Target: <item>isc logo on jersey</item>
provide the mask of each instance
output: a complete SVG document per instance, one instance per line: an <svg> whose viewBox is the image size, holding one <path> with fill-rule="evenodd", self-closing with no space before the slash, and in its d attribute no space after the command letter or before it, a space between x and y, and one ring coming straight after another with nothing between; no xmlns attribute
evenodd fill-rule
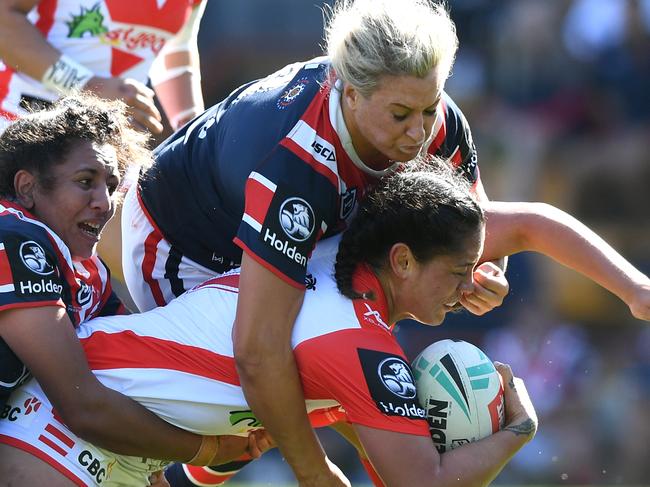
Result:
<svg viewBox="0 0 650 487"><path fill-rule="evenodd" d="M412 373L408 363L399 356L374 350L358 349L359 358L369 391L379 410L386 415L407 417L413 419L425 419L425 411L416 401L416 388Z"/></svg>
<svg viewBox="0 0 650 487"><path fill-rule="evenodd" d="M433 442L441 453L492 434L502 428L504 423L504 397L500 376L487 356L479 349L473 345L463 341L442 340L429 346L416 357L413 364L420 404L426 409L426 416Z"/></svg>

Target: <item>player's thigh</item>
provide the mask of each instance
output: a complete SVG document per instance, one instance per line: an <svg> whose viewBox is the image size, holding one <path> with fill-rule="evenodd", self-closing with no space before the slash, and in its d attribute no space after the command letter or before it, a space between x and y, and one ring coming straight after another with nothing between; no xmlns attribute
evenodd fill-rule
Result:
<svg viewBox="0 0 650 487"><path fill-rule="evenodd" d="M0 486L6 487L31 486L66 487L75 487L76 484L60 473L56 469L32 455L26 452L4 444L0 444Z"/></svg>

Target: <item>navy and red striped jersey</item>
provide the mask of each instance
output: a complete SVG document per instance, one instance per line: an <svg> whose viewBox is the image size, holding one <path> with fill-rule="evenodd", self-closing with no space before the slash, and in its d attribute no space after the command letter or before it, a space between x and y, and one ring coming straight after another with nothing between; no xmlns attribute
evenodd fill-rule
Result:
<svg viewBox="0 0 650 487"><path fill-rule="evenodd" d="M109 271L98 257L73 262L68 249L62 240L45 225L18 205L5 201L0 201L0 311L22 308L50 306L64 307L74 326L89 318L110 313L116 314L123 311L123 307L111 288ZM29 377L27 369L4 341L0 337L0 407L12 390Z"/></svg>
<svg viewBox="0 0 650 487"><path fill-rule="evenodd" d="M340 108L340 90L335 83L328 58L322 57L290 65L267 77L244 85L173 135L156 150L154 165L145 174L140 187L141 200L164 236L177 251L201 265L220 273L239 265L243 248L253 258L292 285L303 287L306 264L317 240L336 234L344 229L358 202L374 179L360 168L363 164L354 150ZM447 94L443 93L441 104L428 147L429 152L450 160L476 185L480 186L475 147L465 118Z"/></svg>

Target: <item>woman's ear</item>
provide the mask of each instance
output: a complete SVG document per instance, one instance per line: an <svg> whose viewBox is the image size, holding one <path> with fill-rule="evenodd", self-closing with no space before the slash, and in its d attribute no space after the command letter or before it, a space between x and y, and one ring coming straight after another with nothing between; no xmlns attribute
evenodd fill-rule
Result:
<svg viewBox="0 0 650 487"><path fill-rule="evenodd" d="M389 259L391 270L398 278L403 279L407 278L412 271L414 266L414 257L409 247L404 243L398 242L392 246L389 252Z"/></svg>
<svg viewBox="0 0 650 487"><path fill-rule="evenodd" d="M14 175L14 187L17 201L25 208L29 210L33 208L34 204L34 192L36 184L36 177L29 171L22 169Z"/></svg>
<svg viewBox="0 0 650 487"><path fill-rule="evenodd" d="M343 99L346 104L350 109L354 110L356 107L358 98L360 95L356 88L349 83L345 83L343 90Z"/></svg>

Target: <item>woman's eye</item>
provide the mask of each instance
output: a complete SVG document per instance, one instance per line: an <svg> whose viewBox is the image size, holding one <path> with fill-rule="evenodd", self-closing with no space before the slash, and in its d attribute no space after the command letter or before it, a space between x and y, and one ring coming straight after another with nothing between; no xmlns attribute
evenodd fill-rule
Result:
<svg viewBox="0 0 650 487"><path fill-rule="evenodd" d="M403 115L393 114L393 118L397 121L404 121L407 117L407 115Z"/></svg>
<svg viewBox="0 0 650 487"><path fill-rule="evenodd" d="M432 116L436 115L437 111L438 110L435 109L431 110L425 110L424 113L425 116Z"/></svg>
<svg viewBox="0 0 650 487"><path fill-rule="evenodd" d="M84 186L90 186L91 184L91 180L86 178L83 179L79 180L78 179L79 184L83 185Z"/></svg>

